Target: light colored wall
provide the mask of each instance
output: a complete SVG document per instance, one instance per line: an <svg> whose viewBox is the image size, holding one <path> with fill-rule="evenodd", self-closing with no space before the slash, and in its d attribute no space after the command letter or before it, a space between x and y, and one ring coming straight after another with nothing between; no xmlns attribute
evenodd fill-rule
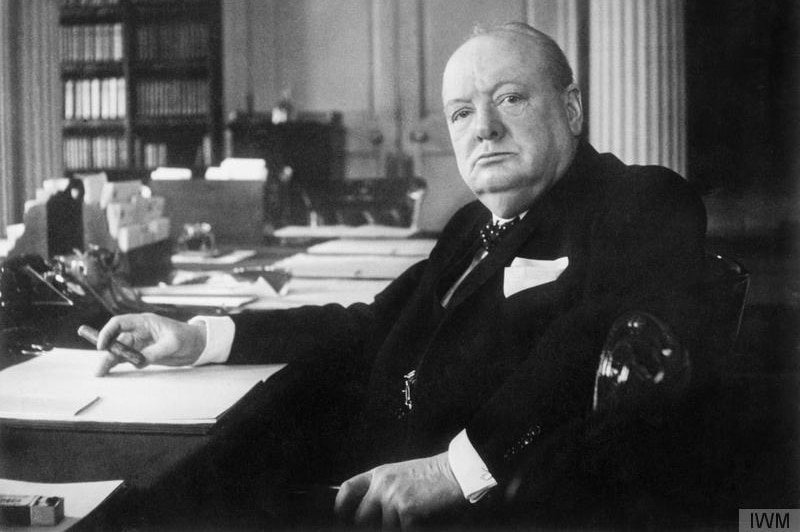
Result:
<svg viewBox="0 0 800 532"><path fill-rule="evenodd" d="M542 28L561 41L565 49L575 51L575 9L583 0L418 0L231 0L223 2L225 98L226 115L249 109L266 113L280 99L282 91L289 88L297 109L308 111L342 111L347 135L346 177L351 178L383 177L386 156L400 151L414 160L415 173L428 181L428 191L423 205L420 224L424 229L439 230L458 207L473 198L458 174L441 108L441 73L451 52L468 36L475 23L494 23L512 20L542 21ZM425 137L424 143L412 140Z"/></svg>

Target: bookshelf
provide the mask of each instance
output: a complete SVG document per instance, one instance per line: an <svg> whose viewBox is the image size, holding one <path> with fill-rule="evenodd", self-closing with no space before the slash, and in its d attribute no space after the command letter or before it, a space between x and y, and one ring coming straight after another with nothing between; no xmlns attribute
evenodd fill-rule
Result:
<svg viewBox="0 0 800 532"><path fill-rule="evenodd" d="M220 0L61 0L60 12L61 50L61 77L63 97L63 147L64 165L66 174L105 171L112 180L144 178L157 166L187 166L200 175L205 167L219 163L223 141L222 104L221 11Z"/></svg>

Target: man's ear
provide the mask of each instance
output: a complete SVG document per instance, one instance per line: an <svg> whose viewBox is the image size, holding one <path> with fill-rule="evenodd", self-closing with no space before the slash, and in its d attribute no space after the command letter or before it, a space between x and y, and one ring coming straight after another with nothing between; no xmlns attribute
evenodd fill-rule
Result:
<svg viewBox="0 0 800 532"><path fill-rule="evenodd" d="M570 131L576 136L581 134L583 127L583 113L581 92L576 83L571 83L565 90L562 97L564 102L565 108L567 115Z"/></svg>

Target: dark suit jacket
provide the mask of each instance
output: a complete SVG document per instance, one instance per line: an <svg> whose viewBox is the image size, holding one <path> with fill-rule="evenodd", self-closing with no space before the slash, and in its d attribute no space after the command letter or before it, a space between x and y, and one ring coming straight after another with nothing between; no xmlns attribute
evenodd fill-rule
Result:
<svg viewBox="0 0 800 532"><path fill-rule="evenodd" d="M497 480L504 482L527 452L562 425L589 412L599 352L612 321L626 309L651 310L680 327L690 319L691 300L685 293L701 278L705 227L703 204L682 178L665 168L627 166L611 155L599 153L583 142L566 174L530 208L528 213L489 256L482 261L457 290L447 308L441 308L442 297L464 271L479 248L478 230L492 215L477 201L460 209L447 224L429 258L413 266L378 295L372 304L334 305L235 316L236 333L230 361L236 364L286 358L292 362L286 371L305 373L306 393L286 410L300 409L340 420L334 429L316 429L336 433L349 429L345 455L356 470L392 461L432 455L447 450L448 442L463 428ZM504 268L516 257L539 259L569 258L569 266L557 280L504 297L503 291ZM416 369L412 411L403 409L403 375Z"/></svg>

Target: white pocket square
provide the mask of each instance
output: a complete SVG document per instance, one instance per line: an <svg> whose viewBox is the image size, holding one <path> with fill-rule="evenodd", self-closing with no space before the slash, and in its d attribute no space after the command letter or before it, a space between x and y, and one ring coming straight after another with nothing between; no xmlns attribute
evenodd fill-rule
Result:
<svg viewBox="0 0 800 532"><path fill-rule="evenodd" d="M513 260L510 266L504 269L504 277L503 290L506 298L515 294L520 291L535 287L550 282L555 281L568 266L569 262L568 256L553 260L527 259L518 257Z"/></svg>

